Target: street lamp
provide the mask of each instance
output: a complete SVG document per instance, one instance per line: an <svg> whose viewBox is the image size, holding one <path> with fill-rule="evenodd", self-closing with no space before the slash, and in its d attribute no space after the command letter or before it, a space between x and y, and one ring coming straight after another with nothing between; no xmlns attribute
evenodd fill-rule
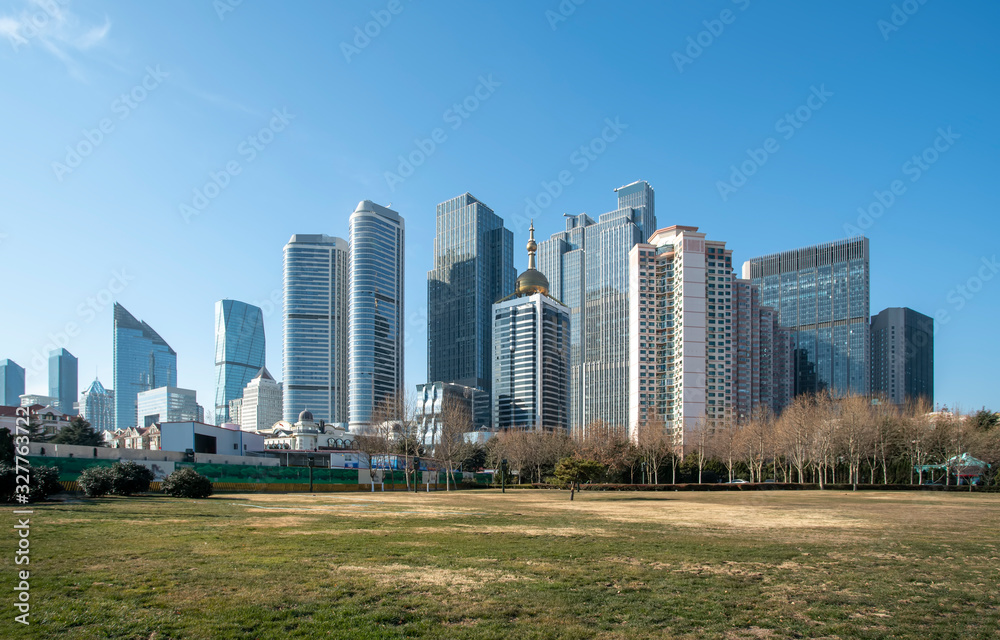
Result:
<svg viewBox="0 0 1000 640"><path fill-rule="evenodd" d="M313 473L314 457L311 453L307 457L308 461L309 475L309 492L312 493L313 491Z"/></svg>

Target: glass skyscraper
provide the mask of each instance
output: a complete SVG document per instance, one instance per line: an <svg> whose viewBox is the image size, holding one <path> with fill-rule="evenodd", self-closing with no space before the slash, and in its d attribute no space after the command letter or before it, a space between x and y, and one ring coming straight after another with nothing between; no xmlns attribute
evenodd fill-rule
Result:
<svg viewBox="0 0 1000 640"><path fill-rule="evenodd" d="M49 389L49 396L56 398L56 406L63 413L69 415L76 415L72 407L77 400L79 391L78 384L78 359L65 349L61 348L50 352L48 363Z"/></svg>
<svg viewBox="0 0 1000 640"><path fill-rule="evenodd" d="M114 391L105 389L99 380L95 378L91 385L81 393L80 406L80 413L91 425L97 431L106 431L114 429Z"/></svg>
<svg viewBox="0 0 1000 640"><path fill-rule="evenodd" d="M265 337L262 311L259 307L229 299L218 301L215 308L215 357L216 373L215 424L222 424L230 421L229 410L229 401L239 397L247 384L265 365Z"/></svg>
<svg viewBox="0 0 1000 640"><path fill-rule="evenodd" d="M569 308L571 337L570 370L570 423L573 431L580 434L590 422L599 420L625 431L629 419L628 298L628 254L635 244L646 241L656 229L654 191L646 181L638 181L615 190L618 200L618 208L600 216L597 222L585 214L567 217L565 231L554 234L547 240L539 243L538 268L549 280L551 294Z"/></svg>
<svg viewBox="0 0 1000 640"><path fill-rule="evenodd" d="M118 430L137 425L137 396L141 392L165 386L177 386L176 352L167 344L165 340L146 323L138 320L119 303L114 303L113 370L115 397L114 426Z"/></svg>
<svg viewBox="0 0 1000 640"><path fill-rule="evenodd" d="M0 361L0 405L17 407L20 406L20 396L25 394L25 369L12 360L8 359L4 359Z"/></svg>
<svg viewBox="0 0 1000 640"><path fill-rule="evenodd" d="M348 325L350 398L349 405L349 421L351 430L359 431L370 425L375 408L385 399L403 391L404 333L404 219L396 212L367 200L360 203L350 217L350 261L349 308L350 320Z"/></svg>
<svg viewBox="0 0 1000 640"><path fill-rule="evenodd" d="M869 244L868 238L858 237L750 259L743 266L743 276L760 289L760 305L776 308L781 325L792 329L793 336L796 394L828 391L837 396L852 394L868 395L870 391L870 339Z"/></svg>
<svg viewBox="0 0 1000 640"><path fill-rule="evenodd" d="M513 264L513 233L504 227L503 220L468 192L437 205L434 247L434 269L428 272L427 305L428 310L427 341L428 381L451 383L477 388L489 392L492 378L492 334L491 307L494 302L512 293L516 274Z"/></svg>
<svg viewBox="0 0 1000 640"><path fill-rule="evenodd" d="M197 403L196 390L182 389L171 386L165 386L142 392L137 395L138 426L143 428L166 422L173 422L202 421L203 417L202 409Z"/></svg>
<svg viewBox="0 0 1000 640"><path fill-rule="evenodd" d="M341 238L315 234L295 234L284 248L283 382L284 388L282 415L286 421L295 422L303 410L309 410L316 419L335 423L346 422L348 413L348 351L347 346L349 249L347 241Z"/></svg>
<svg viewBox="0 0 1000 640"><path fill-rule="evenodd" d="M871 318L871 378L872 394L898 405L921 397L933 406L934 399L934 324L932 318L909 308L887 308Z"/></svg>

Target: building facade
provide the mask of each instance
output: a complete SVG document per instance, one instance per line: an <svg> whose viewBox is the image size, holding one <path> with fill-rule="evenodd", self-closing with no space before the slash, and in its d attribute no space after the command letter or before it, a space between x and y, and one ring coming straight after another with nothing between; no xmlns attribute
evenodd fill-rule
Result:
<svg viewBox="0 0 1000 640"><path fill-rule="evenodd" d="M867 238L858 237L755 258L743 264L743 277L759 288L761 305L776 308L781 325L792 331L796 394L830 391L835 396L870 394L870 338L869 243Z"/></svg>
<svg viewBox="0 0 1000 640"><path fill-rule="evenodd" d="M348 346L349 246L344 239L322 235L295 234L284 248L283 385L283 417L291 422L307 407L320 419L337 422L346 421L348 413Z"/></svg>
<svg viewBox="0 0 1000 640"><path fill-rule="evenodd" d="M145 428L155 423L185 421L201 421L202 414L197 402L196 391L169 386L165 386L138 393L137 399L138 421L137 426Z"/></svg>
<svg viewBox="0 0 1000 640"><path fill-rule="evenodd" d="M229 402L240 395L247 384L265 365L265 337L262 311L259 307L238 301L228 299L217 301L215 308L215 365L216 369L215 422L219 424L230 422Z"/></svg>
<svg viewBox="0 0 1000 640"><path fill-rule="evenodd" d="M351 431L358 433L370 425L375 408L387 399L403 391L404 341L404 219L396 212L367 200L360 203L350 217L350 257L348 345L349 397L348 419Z"/></svg>
<svg viewBox="0 0 1000 640"><path fill-rule="evenodd" d="M888 308L871 317L871 378L872 394L899 406L911 400L925 399L932 407L934 400L934 324L932 318L908 308Z"/></svg>
<svg viewBox="0 0 1000 640"><path fill-rule="evenodd" d="M495 428L570 433L569 399L570 337L570 311L566 306L549 295L549 283L543 274L535 268L536 244L532 225L528 248L529 260L528 269L517 278L514 294L492 305L493 331L493 367L492 404L493 424Z"/></svg>
<svg viewBox="0 0 1000 640"><path fill-rule="evenodd" d="M485 390L488 398L492 379L492 331L491 304L513 292L516 273L513 264L513 234L504 227L503 220L468 192L437 205L434 247L434 269L428 272L427 307L427 344L428 380L446 382Z"/></svg>
<svg viewBox="0 0 1000 640"><path fill-rule="evenodd" d="M119 303L114 304L113 348L113 385L115 392L115 428L121 430L138 424L137 399L140 392L166 386L177 386L176 353L163 338L146 323L138 320Z"/></svg>
<svg viewBox="0 0 1000 640"><path fill-rule="evenodd" d="M77 415L74 409L74 405L77 401L79 391L78 380L78 359L65 349L61 348L50 352L48 360L49 395L56 398L56 406L64 413L71 415Z"/></svg>
<svg viewBox="0 0 1000 640"><path fill-rule="evenodd" d="M733 372L734 414L738 422L750 418L754 412L764 409L778 416L790 402L793 395L794 381L790 330L780 326L776 309L759 305L759 292L748 280L734 279L733 284Z"/></svg>
<svg viewBox="0 0 1000 640"><path fill-rule="evenodd" d="M79 406L81 414L97 432L114 431L114 391L105 389L100 380L96 378L81 394Z"/></svg>
<svg viewBox="0 0 1000 640"><path fill-rule="evenodd" d="M25 394L25 369L12 360L8 359L4 359L0 361L0 406L20 406L20 396Z"/></svg>
<svg viewBox="0 0 1000 640"><path fill-rule="evenodd" d="M415 414L418 437L425 446L432 447L436 442L441 426L441 419L446 401L452 400L462 402L468 410L473 430L489 430L492 422L490 394L479 388L444 382L434 382L417 385L417 392Z"/></svg>
<svg viewBox="0 0 1000 640"><path fill-rule="evenodd" d="M275 381L264 366L247 385L243 391L238 424L246 431L256 431L269 428L282 419L283 396L281 385Z"/></svg>
<svg viewBox="0 0 1000 640"><path fill-rule="evenodd" d="M570 363L570 423L574 432L583 433L587 425L598 420L625 430L629 421L629 389L628 256L634 245L646 241L656 229L654 191L646 181L638 181L615 190L618 202L615 210L601 215L596 222L585 214L567 217L565 229L539 244L539 270L549 279L551 295L567 306L570 313L571 346Z"/></svg>

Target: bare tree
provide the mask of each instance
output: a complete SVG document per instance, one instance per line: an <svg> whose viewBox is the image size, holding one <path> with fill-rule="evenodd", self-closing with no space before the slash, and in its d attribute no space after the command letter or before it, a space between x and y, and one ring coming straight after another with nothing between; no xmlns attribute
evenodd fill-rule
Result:
<svg viewBox="0 0 1000 640"><path fill-rule="evenodd" d="M654 415L638 425L638 430L636 446L640 457L652 474L654 484L658 484L658 470L660 466L673 452L673 436L668 431L665 423L661 417Z"/></svg>
<svg viewBox="0 0 1000 640"><path fill-rule="evenodd" d="M434 444L434 456L446 465L446 490L450 490L451 485L455 485L453 471L456 461L464 460L471 448L470 444L466 442L465 434L473 430L471 413L466 403L456 398L446 398L443 403L440 419L440 427L437 438ZM452 482L449 484L449 476Z"/></svg>

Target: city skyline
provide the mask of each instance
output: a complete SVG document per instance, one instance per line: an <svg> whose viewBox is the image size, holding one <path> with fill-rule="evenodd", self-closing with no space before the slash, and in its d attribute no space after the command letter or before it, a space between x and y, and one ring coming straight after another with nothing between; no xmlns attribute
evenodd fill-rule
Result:
<svg viewBox="0 0 1000 640"><path fill-rule="evenodd" d="M111 7L103 11L70 1L65 7L81 27L111 25L101 37L59 59L36 37L0 52L15 100L0 107L9 120L22 123L9 142L24 153L2 160L11 214L0 223L0 244L18 275L33 275L61 305L43 314L7 313L0 320L0 355L27 368L26 393L47 393L47 352L64 347L80 358L83 384L95 372L110 380L112 303L117 300L155 327L178 353L179 385L214 398L213 303L226 296L261 306L270 340L267 361L281 360L281 246L295 232L346 236L349 213L360 199L389 204L407 217L405 387L426 382L426 284L435 204L467 190L488 203L521 241L532 217L540 240L564 229L562 213L601 215L615 186L643 178L659 191L658 227L688 224L729 242L737 265L750 258L833 241L860 231L871 240L871 311L905 306L935 318L935 401L965 409L1000 405L987 365L1000 354L989 328L1000 307L995 251L997 194L991 191L991 149L998 127L983 111L996 93L989 82L998 45L984 31L1000 11L996 6L922 6L920 13L887 39L877 26L891 8L858 2L819 8L752 5L709 47L679 69L674 56L718 14L710 7L655 7L641 24L611 7L588 3L553 27L539 6L441 8L409 6L371 44L347 61L337 48L380 7L310 7L313 11L277 16L245 3L221 20L209 6L179 3L175 9ZM71 280L32 258L32 244L43 225L52 243L88 247ZM495 25L480 47L460 55L437 56L419 45L429 37L445 41L456 26L485 22ZM258 44L270 28L302 34L269 65L259 65ZM623 29L639 29L625 53L589 54L593 41ZM185 51L152 27L152 23L185 27L198 44ZM929 271L921 248L945 219L956 233L934 233L934 251L951 258ZM318 56L307 43L333 32L334 45ZM136 249L155 240L160 250L152 260ZM778 66L790 72L771 78L752 71ZM17 16L27 2L10 2L0 13ZM135 91L144 98L131 107L117 98ZM370 101L343 101L342 93L373 96ZM850 56L829 55L850 41ZM515 252L515 269L524 269L524 257ZM298 69L285 80L277 68ZM962 32L961 42L939 35ZM53 78L39 91L37 77ZM56 175L53 162L71 169ZM764 150L771 137L781 148Z"/></svg>

